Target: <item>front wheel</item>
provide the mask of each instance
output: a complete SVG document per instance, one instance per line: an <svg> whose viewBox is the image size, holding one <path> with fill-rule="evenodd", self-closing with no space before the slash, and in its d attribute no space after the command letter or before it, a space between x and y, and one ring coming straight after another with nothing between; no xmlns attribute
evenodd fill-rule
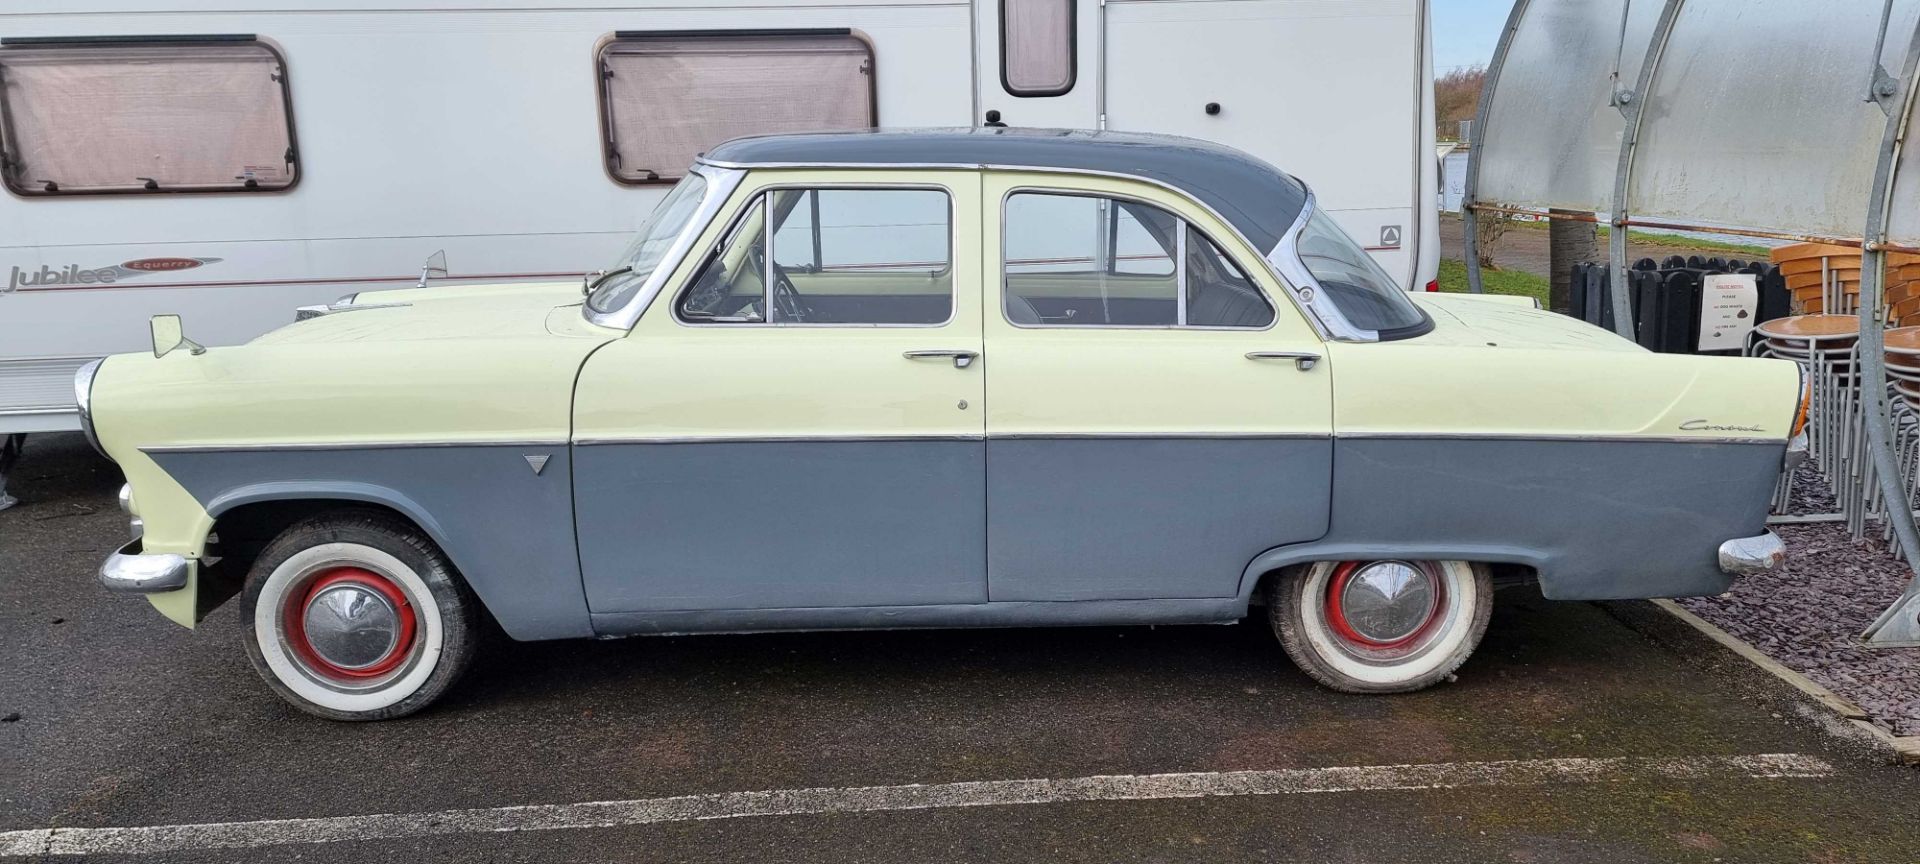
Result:
<svg viewBox="0 0 1920 864"><path fill-rule="evenodd" d="M285 530L261 553L248 576L244 595L251 611L245 647L254 666L275 692L303 711L333 720L381 720L408 715L432 702L464 672L474 654L478 636L478 603L438 548L412 526L379 511L342 511L305 520Z"/></svg>
<svg viewBox="0 0 1920 864"><path fill-rule="evenodd" d="M1397 693L1424 689L1450 676L1473 652L1487 627L1492 605L1491 579L1485 566L1467 562L1383 560L1312 563L1303 573L1276 580L1267 604L1271 623L1288 656L1315 681L1336 690L1355 693Z"/></svg>

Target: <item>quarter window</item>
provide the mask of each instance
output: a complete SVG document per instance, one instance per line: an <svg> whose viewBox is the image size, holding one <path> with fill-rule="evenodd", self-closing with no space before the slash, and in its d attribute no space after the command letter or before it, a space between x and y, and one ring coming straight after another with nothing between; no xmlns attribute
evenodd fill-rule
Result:
<svg viewBox="0 0 1920 864"><path fill-rule="evenodd" d="M1128 200L1063 194L1021 192L1008 196L1003 219L1004 301L1007 320L1026 326L1165 327L1266 327L1273 322L1273 310L1262 291L1218 246L1196 228L1163 209Z"/></svg>
<svg viewBox="0 0 1920 864"><path fill-rule="evenodd" d="M877 124L871 47L848 30L792 31L619 34L602 47L599 58L607 169L616 180L633 183L662 182L680 178L698 154L726 140L747 135L873 128Z"/></svg>
<svg viewBox="0 0 1920 864"><path fill-rule="evenodd" d="M1075 5L1078 0L1001 0L1002 84L1010 95L1026 97L1063 95L1072 89L1075 78Z"/></svg>
<svg viewBox="0 0 1920 864"><path fill-rule="evenodd" d="M0 173L9 189L20 195L268 191L290 188L298 177L285 65L275 50L249 37L196 37L192 39L9 40L0 44Z"/></svg>
<svg viewBox="0 0 1920 864"><path fill-rule="evenodd" d="M745 209L675 307L681 320L694 324L936 325L950 319L953 307L950 205L945 191L923 189L778 189L764 193Z"/></svg>

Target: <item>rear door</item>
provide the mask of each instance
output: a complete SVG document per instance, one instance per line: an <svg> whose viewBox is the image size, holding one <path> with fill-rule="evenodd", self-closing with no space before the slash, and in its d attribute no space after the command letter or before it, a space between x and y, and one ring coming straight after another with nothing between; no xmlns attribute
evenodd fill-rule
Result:
<svg viewBox="0 0 1920 864"><path fill-rule="evenodd" d="M1234 597L1248 562L1269 547L1319 538L1327 530L1331 479L1331 371L1318 338L1250 248L1202 209L1146 184L1097 178L1007 173L987 175L983 194L990 281L985 317L988 459L989 589L994 602Z"/></svg>

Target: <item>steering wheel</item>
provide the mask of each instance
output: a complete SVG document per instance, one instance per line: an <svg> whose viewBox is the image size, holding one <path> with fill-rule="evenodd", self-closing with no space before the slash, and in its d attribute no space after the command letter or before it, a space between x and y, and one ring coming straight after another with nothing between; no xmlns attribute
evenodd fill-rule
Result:
<svg viewBox="0 0 1920 864"><path fill-rule="evenodd" d="M772 288L772 300L779 315L797 323L804 323L813 317L813 311L794 286L785 269L776 262L773 266L774 280Z"/></svg>

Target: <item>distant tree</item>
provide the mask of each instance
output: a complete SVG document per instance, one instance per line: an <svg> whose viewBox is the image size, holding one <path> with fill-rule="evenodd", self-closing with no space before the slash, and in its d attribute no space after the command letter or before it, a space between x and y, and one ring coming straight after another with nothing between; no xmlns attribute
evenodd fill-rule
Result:
<svg viewBox="0 0 1920 864"><path fill-rule="evenodd" d="M1458 135L1459 121L1473 119L1477 111L1480 95L1487 74L1484 66L1474 65L1450 70L1436 78L1434 87L1436 127L1438 138L1451 139Z"/></svg>

